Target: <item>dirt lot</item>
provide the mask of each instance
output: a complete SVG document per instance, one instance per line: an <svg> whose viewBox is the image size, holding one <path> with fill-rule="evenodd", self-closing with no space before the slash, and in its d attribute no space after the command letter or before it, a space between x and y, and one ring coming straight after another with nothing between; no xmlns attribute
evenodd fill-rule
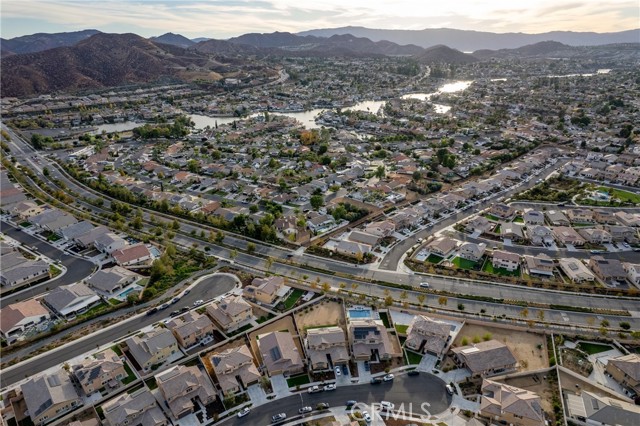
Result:
<svg viewBox="0 0 640 426"><path fill-rule="evenodd" d="M293 337L299 353L301 356L305 353L301 345L300 339L296 338L297 334L297 330L294 324L293 318L291 316L287 316L272 323L262 327L249 334L251 345L251 349L256 356L261 357L257 342L256 336L272 332L281 331L289 331Z"/></svg>
<svg viewBox="0 0 640 426"><path fill-rule="evenodd" d="M540 397L543 410L548 413L552 412L553 408L552 403L552 390L551 383L544 379L545 374L535 374L526 376L508 379L503 380L505 384L531 391L537 393Z"/></svg>
<svg viewBox="0 0 640 426"><path fill-rule="evenodd" d="M307 309L300 311L295 314L295 320L302 335L306 334L303 330L311 327L345 325L344 310L342 304L325 299L319 303L314 305L307 310Z"/></svg>
<svg viewBox="0 0 640 426"><path fill-rule="evenodd" d="M548 362L546 346L546 340L544 335L521 331L492 327L468 324L465 324L455 341L453 346L462 346L461 342L465 337L470 345L476 337L481 340L489 333L492 339L498 340L506 344L510 349L520 364L520 371L534 370L548 367ZM541 349L538 349L538 345L541 345Z"/></svg>

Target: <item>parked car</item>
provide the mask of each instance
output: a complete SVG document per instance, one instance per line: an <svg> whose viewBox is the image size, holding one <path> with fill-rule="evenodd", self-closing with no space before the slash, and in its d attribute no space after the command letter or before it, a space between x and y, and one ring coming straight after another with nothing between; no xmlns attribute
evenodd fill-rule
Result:
<svg viewBox="0 0 640 426"><path fill-rule="evenodd" d="M383 381L388 382L388 381L392 381L393 380L395 376L392 374L388 374L383 377Z"/></svg>
<svg viewBox="0 0 640 426"><path fill-rule="evenodd" d="M165 303L161 305L158 308L158 310L162 310L167 309L170 305L169 303Z"/></svg>
<svg viewBox="0 0 640 426"><path fill-rule="evenodd" d="M312 407L308 406L307 406L300 408L298 411L299 414L303 414L311 412L313 410Z"/></svg>
<svg viewBox="0 0 640 426"><path fill-rule="evenodd" d="M151 315L157 312L158 312L158 308L156 307L154 307L150 309L146 312L146 315Z"/></svg>
<svg viewBox="0 0 640 426"><path fill-rule="evenodd" d="M337 389L335 388L337 388L335 384L327 384L329 385L325 385L323 388L324 391L332 391Z"/></svg>
<svg viewBox="0 0 640 426"><path fill-rule="evenodd" d="M194 306L198 306L203 304L204 302L203 300L199 299L200 300L196 300L193 304Z"/></svg>
<svg viewBox="0 0 640 426"><path fill-rule="evenodd" d="M381 401L380 405L382 410L387 411L391 411L394 409L395 405L392 403L388 401Z"/></svg>
<svg viewBox="0 0 640 426"><path fill-rule="evenodd" d="M365 361L364 364L365 371L370 371L370 365L369 361Z"/></svg>
<svg viewBox="0 0 640 426"><path fill-rule="evenodd" d="M454 386L448 385L446 385L446 390L449 395L453 395L455 391L453 387Z"/></svg>
<svg viewBox="0 0 640 426"><path fill-rule="evenodd" d="M173 318L174 317L180 315L181 313L181 312L177 310L172 312L171 312L169 316Z"/></svg>
<svg viewBox="0 0 640 426"><path fill-rule="evenodd" d="M240 418L241 418L249 414L250 410L250 408L248 407L246 407L241 410L241 411L237 413L237 417Z"/></svg>
<svg viewBox="0 0 640 426"><path fill-rule="evenodd" d="M357 401L355 400L347 400L345 404L347 408L349 408L357 404Z"/></svg>
<svg viewBox="0 0 640 426"><path fill-rule="evenodd" d="M336 366L334 370L335 370L335 376L337 377L341 376L341 368L338 366Z"/></svg>
<svg viewBox="0 0 640 426"><path fill-rule="evenodd" d="M286 414L284 413L278 413L280 414L273 415L271 419L272 421L272 423L276 423L282 421L286 419Z"/></svg>
<svg viewBox="0 0 640 426"><path fill-rule="evenodd" d="M370 382L372 384L381 384L383 380L381 378L377 377L376 378L372 378Z"/></svg>
<svg viewBox="0 0 640 426"><path fill-rule="evenodd" d="M417 370L412 370L408 372L408 376L417 376L421 373Z"/></svg>
<svg viewBox="0 0 640 426"><path fill-rule="evenodd" d="M367 423L371 423L372 420L371 417L368 412L364 411L362 413L362 417L365 421Z"/></svg>
<svg viewBox="0 0 640 426"><path fill-rule="evenodd" d="M313 386L308 388L308 392L309 394L321 392L322 390L319 386L315 385Z"/></svg>
<svg viewBox="0 0 640 426"><path fill-rule="evenodd" d="M349 374L349 370L347 365L345 364L343 365L342 366L342 373L343 375L347 375Z"/></svg>
<svg viewBox="0 0 640 426"><path fill-rule="evenodd" d="M171 300L171 304L173 304L177 303L180 299L179 297L175 297Z"/></svg>
<svg viewBox="0 0 640 426"><path fill-rule="evenodd" d="M328 403L318 403L316 407L317 410L321 410L328 409L330 407Z"/></svg>

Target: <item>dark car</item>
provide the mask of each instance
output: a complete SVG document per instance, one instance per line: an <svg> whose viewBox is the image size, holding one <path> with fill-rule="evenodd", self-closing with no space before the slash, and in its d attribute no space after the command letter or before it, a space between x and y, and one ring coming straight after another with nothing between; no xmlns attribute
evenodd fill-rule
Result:
<svg viewBox="0 0 640 426"><path fill-rule="evenodd" d="M330 408L328 403L318 403L316 407L317 410L322 410Z"/></svg>
<svg viewBox="0 0 640 426"><path fill-rule="evenodd" d="M150 309L146 312L146 315L151 315L157 312L158 312L158 308L156 307L154 307Z"/></svg>
<svg viewBox="0 0 640 426"><path fill-rule="evenodd" d="M364 364L365 371L370 371L370 366L369 361L365 361Z"/></svg>
<svg viewBox="0 0 640 426"><path fill-rule="evenodd" d="M347 408L349 408L357 404L357 401L355 400L350 400L348 401L347 401L345 405L346 405Z"/></svg>
<svg viewBox="0 0 640 426"><path fill-rule="evenodd" d="M174 311L172 312L171 312L169 316L172 317L174 317L180 315L180 311Z"/></svg>
<svg viewBox="0 0 640 426"><path fill-rule="evenodd" d="M185 313L189 311L189 309L190 308L185 307L181 308L179 311L178 310L179 314Z"/></svg>
<svg viewBox="0 0 640 426"><path fill-rule="evenodd" d="M348 367L346 364L342 366L342 373L343 375L347 375L349 371L348 368Z"/></svg>
<svg viewBox="0 0 640 426"><path fill-rule="evenodd" d="M417 376L421 373L420 372L416 370L413 370L408 372L408 376Z"/></svg>
<svg viewBox="0 0 640 426"><path fill-rule="evenodd" d="M372 384L380 384L384 381L381 378L377 377L376 378L372 378L370 382Z"/></svg>

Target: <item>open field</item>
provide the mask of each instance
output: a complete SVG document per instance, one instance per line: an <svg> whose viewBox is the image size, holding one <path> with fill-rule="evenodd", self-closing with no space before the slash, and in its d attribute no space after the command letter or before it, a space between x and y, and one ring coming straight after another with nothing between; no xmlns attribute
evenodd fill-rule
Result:
<svg viewBox="0 0 640 426"><path fill-rule="evenodd" d="M461 331L454 342L454 346L462 346L461 342L463 338L467 339L469 344L472 344L474 336L481 340L489 333L492 339L498 340L504 343L509 347L520 364L520 371L533 370L549 367L546 346L546 340L544 335L523 331L519 331L469 324L465 324Z"/></svg>

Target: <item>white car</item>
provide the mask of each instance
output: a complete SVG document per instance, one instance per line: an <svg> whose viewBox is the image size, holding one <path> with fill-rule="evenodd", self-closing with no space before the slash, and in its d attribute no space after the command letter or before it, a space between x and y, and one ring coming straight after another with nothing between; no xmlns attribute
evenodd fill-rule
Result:
<svg viewBox="0 0 640 426"><path fill-rule="evenodd" d="M246 407L241 410L241 411L237 413L237 417L240 418L241 418L249 414L250 410L250 408L248 407Z"/></svg>
<svg viewBox="0 0 640 426"><path fill-rule="evenodd" d="M391 411L394 409L395 405L392 403L388 401L381 401L380 405L382 410L387 411Z"/></svg>
<svg viewBox="0 0 640 426"><path fill-rule="evenodd" d="M337 388L335 384L327 384L329 385L325 385L323 388L324 391L332 391L337 389L335 388Z"/></svg>
<svg viewBox="0 0 640 426"><path fill-rule="evenodd" d="M394 379L394 375L392 374L388 374L383 377L383 381L388 382L388 381L392 381Z"/></svg>
<svg viewBox="0 0 640 426"><path fill-rule="evenodd" d="M335 370L335 376L337 377L341 376L341 368L338 366L336 366L334 370Z"/></svg>
<svg viewBox="0 0 640 426"><path fill-rule="evenodd" d="M309 406L307 406L300 408L298 411L299 414L303 414L311 412L313 409L313 408Z"/></svg>
<svg viewBox="0 0 640 426"><path fill-rule="evenodd" d="M199 299L200 300L196 300L193 304L194 306L198 306L203 304L204 302L203 300Z"/></svg>
<svg viewBox="0 0 640 426"><path fill-rule="evenodd" d="M367 423L371 423L372 420L371 417L367 411L363 411L362 413L362 417L365 421Z"/></svg>
<svg viewBox="0 0 640 426"><path fill-rule="evenodd" d="M308 390L307 390L309 394L321 392L322 390L319 386L315 385L313 386L308 388Z"/></svg>

